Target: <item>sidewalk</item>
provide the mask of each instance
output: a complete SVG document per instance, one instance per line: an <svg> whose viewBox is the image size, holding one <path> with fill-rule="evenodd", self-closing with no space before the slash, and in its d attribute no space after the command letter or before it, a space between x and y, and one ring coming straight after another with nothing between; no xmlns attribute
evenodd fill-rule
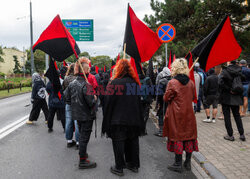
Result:
<svg viewBox="0 0 250 179"><path fill-rule="evenodd" d="M235 140L234 142L224 140L222 136L226 135L226 131L224 123L224 120L216 120L216 123L205 123L201 121L206 118L206 116L203 109L202 112L196 114L197 123L198 131L198 137L199 147L200 153L206 157L208 162L212 164L228 178L233 178L231 179L239 178L237 179L244 178L250 178L250 116L242 118L243 125L245 130L246 142L242 142L239 138L239 134L233 117L232 118L232 125L234 130L234 134Z"/></svg>

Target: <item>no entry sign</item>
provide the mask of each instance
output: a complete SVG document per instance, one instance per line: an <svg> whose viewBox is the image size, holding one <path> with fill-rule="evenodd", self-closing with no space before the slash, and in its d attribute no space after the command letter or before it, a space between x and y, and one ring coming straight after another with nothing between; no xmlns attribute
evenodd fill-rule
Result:
<svg viewBox="0 0 250 179"><path fill-rule="evenodd" d="M175 28L170 24L166 23L161 25L160 25L157 30L157 34L160 39L163 43L167 43L173 40L176 34Z"/></svg>

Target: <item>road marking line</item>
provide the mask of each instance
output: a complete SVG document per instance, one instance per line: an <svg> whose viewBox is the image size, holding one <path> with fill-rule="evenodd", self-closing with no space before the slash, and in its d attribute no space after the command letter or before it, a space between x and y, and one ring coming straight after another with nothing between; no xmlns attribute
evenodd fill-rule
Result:
<svg viewBox="0 0 250 179"><path fill-rule="evenodd" d="M1 130L0 128L0 139L4 138L6 136L23 125L24 125L26 121L29 116L30 115L27 115L18 120L10 124L5 127L4 126Z"/></svg>

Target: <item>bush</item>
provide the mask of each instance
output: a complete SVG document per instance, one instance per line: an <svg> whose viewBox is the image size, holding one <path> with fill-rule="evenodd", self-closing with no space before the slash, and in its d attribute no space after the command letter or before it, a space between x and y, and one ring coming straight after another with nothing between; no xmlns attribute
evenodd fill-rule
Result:
<svg viewBox="0 0 250 179"><path fill-rule="evenodd" d="M5 77L5 73L0 72L0 77L3 78Z"/></svg>
<svg viewBox="0 0 250 179"><path fill-rule="evenodd" d="M21 83L22 87L31 87L32 83L32 82L31 78L10 78L8 79L0 79L0 90L4 90L8 89L8 85L9 87L9 89L19 88Z"/></svg>

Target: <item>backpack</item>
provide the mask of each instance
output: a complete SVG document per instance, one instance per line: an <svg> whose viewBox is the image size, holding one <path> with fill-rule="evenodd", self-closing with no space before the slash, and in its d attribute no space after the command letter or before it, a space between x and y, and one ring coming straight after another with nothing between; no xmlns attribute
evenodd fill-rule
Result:
<svg viewBox="0 0 250 179"><path fill-rule="evenodd" d="M158 86L158 90L157 90L159 93L159 88L162 88L163 90L163 94L162 95L165 93L167 85L171 78L170 76L163 76L159 81Z"/></svg>
<svg viewBox="0 0 250 179"><path fill-rule="evenodd" d="M236 94L241 94L242 95L244 90L243 87L241 79L241 77L242 76L238 75L237 76L233 78L232 86L232 90L231 91Z"/></svg>

